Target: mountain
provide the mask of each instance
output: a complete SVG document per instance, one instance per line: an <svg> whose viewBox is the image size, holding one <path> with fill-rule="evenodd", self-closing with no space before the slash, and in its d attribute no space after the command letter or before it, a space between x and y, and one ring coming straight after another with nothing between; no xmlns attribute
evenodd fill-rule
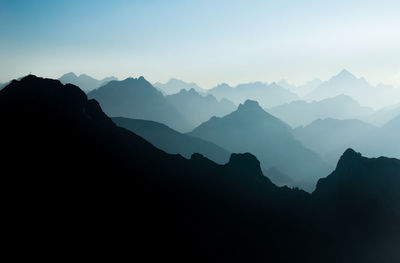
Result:
<svg viewBox="0 0 400 263"><path fill-rule="evenodd" d="M312 91L304 97L306 101L321 100L342 94L350 96L362 104L360 105L376 108L400 102L400 90L388 85L379 85L375 87L370 84L363 78L358 78L346 70L342 70L339 74L320 84L316 89Z"/></svg>
<svg viewBox="0 0 400 263"><path fill-rule="evenodd" d="M101 80L98 80L91 77L85 74L82 74L78 76L72 72L65 74L59 78L60 82L64 84L70 83L80 87L83 90L87 92L100 87L113 80L118 80L114 77L108 77Z"/></svg>
<svg viewBox="0 0 400 263"><path fill-rule="evenodd" d="M128 78L122 81L112 81L103 86L88 93L88 98L97 100L106 114L112 117L125 117L129 118L151 120L165 124L179 131L188 131L194 127L176 108L167 101L161 92L156 89L143 77L139 77L138 79Z"/></svg>
<svg viewBox="0 0 400 263"><path fill-rule="evenodd" d="M395 251L400 243L400 194L399 190L400 184L400 160L382 157L370 159L365 157L351 149L347 149L340 159L334 172L325 178L319 180L316 189L312 195L315 205L314 209L320 209L324 212L316 214L315 220L325 223L316 226L315 231L325 234L326 239L335 244L340 239L341 245L331 262L397 262L400 258L400 254ZM362 246L354 246L354 242L361 242ZM325 227L329 225L329 230Z"/></svg>
<svg viewBox="0 0 400 263"><path fill-rule="evenodd" d="M365 136L361 137L354 141L354 145L359 149L367 156L372 157L387 156L396 158L400 158L400 136L398 135L400 128L400 114L388 122L380 128L370 133Z"/></svg>
<svg viewBox="0 0 400 263"><path fill-rule="evenodd" d="M197 92L201 94L205 94L206 92L207 91L201 88L194 82L189 83L173 78L172 78L166 83L162 83L158 82L153 84L154 88L155 87L167 95L175 94L179 92L183 89L184 90L189 90L193 89Z"/></svg>
<svg viewBox="0 0 400 263"><path fill-rule="evenodd" d="M393 119L398 115L400 115L400 103L397 103L397 104L382 108L376 111L365 119L367 121L374 124L378 126L382 126L388 122Z"/></svg>
<svg viewBox="0 0 400 263"><path fill-rule="evenodd" d="M309 93L318 87L322 82L320 79L316 78L312 80L305 83L305 84L298 86L291 84L284 80L280 80L277 84L282 87L296 94L300 97L302 97Z"/></svg>
<svg viewBox="0 0 400 263"><path fill-rule="evenodd" d="M199 153L211 160L217 163L224 164L228 162L230 155L230 153L224 149L214 144L207 141L180 133L163 124L151 121L131 119L119 117L115 117L111 119L119 126L131 131L140 136L158 148L170 154L180 154L186 158L190 158L195 153Z"/></svg>
<svg viewBox="0 0 400 263"><path fill-rule="evenodd" d="M117 126L103 113L99 104L94 100L89 100L83 91L71 84L62 85L59 81L28 76L18 81L13 81L0 92L0 106L2 149L2 176L4 203L2 207L4 224L13 231L4 231L2 237L30 254L41 255L49 250L69 255L102 258L130 257L157 260L173 259L178 262L196 261L263 262L399 262L398 245L400 241L399 192L399 160L386 158L370 159L362 157L350 150L343 155L335 171L324 180L320 180L313 195L298 190L275 186L262 173L259 161L251 154L232 154L227 164L219 165L196 153L189 159L163 152L132 132ZM136 243L133 247L127 244L127 239Z"/></svg>
<svg viewBox="0 0 400 263"><path fill-rule="evenodd" d="M198 93L193 89L188 90L182 89L179 93L171 95L166 96L167 101L177 109L178 109L183 116L192 123L197 126L215 116L220 117L232 112L236 109L236 106L231 102L225 99L218 101L214 96L210 95L203 96Z"/></svg>
<svg viewBox="0 0 400 263"><path fill-rule="evenodd" d="M264 107L270 108L281 104L290 102L294 100L298 99L298 96L292 92L280 86L275 83L268 85L264 83L260 82L252 82L254 83L240 84L235 87L231 87L224 83L217 86L208 91L208 93L214 96L219 100L225 98L231 101L237 105L244 102L248 99L257 101Z"/></svg>
<svg viewBox="0 0 400 263"><path fill-rule="evenodd" d="M333 165L337 162L341 154L348 148L355 147L354 141L367 135L377 130L379 128L356 119L339 120L330 118L319 119L304 127L302 126L294 129L294 136L307 147L322 156L324 160Z"/></svg>
<svg viewBox="0 0 400 263"><path fill-rule="evenodd" d="M339 95L337 96L319 101L308 102L300 100L277 106L266 110L270 113L294 127L307 125L315 120L328 118L341 119L368 119L374 112L372 108L360 106L360 104L349 96L343 95Z"/></svg>
<svg viewBox="0 0 400 263"><path fill-rule="evenodd" d="M320 175L328 172L329 168L318 155L306 148L298 141L293 137L291 128L280 120L264 111L256 101L247 100L244 104L240 104L237 110L232 113L221 118L215 117L195 128L189 135L201 138L205 140L213 142L232 152L252 152L260 161L264 170L266 170L273 167L286 174L296 182L296 185L308 190L312 189Z"/></svg>

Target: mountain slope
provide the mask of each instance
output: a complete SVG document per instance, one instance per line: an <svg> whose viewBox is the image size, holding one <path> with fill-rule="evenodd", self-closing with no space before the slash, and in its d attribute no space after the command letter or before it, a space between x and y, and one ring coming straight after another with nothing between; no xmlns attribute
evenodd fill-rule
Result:
<svg viewBox="0 0 400 263"><path fill-rule="evenodd" d="M372 108L360 106L359 103L350 97L345 95L339 95L337 96L319 101L308 102L304 101L295 101L290 103L277 106L267 110L269 112L275 116L289 124L293 127L297 127L303 125L307 125L318 119L332 118L337 119L367 119L373 112Z"/></svg>
<svg viewBox="0 0 400 263"><path fill-rule="evenodd" d="M153 84L154 88L155 87L167 95L170 95L178 93L183 89L184 90L189 90L193 89L197 92L203 95L206 91L198 86L197 84L193 82L189 83L173 78L172 78L166 83L162 83L158 82Z"/></svg>
<svg viewBox="0 0 400 263"><path fill-rule="evenodd" d="M197 126L214 116L218 117L223 116L230 113L236 109L236 106L231 102L225 99L218 101L215 97L211 95L203 96L198 93L193 89L191 89L188 91L183 89L178 93L173 95L169 95L165 97L168 102L172 105L187 119L196 126Z"/></svg>
<svg viewBox="0 0 400 263"><path fill-rule="evenodd" d="M2 234L13 245L33 255L47 255L48 250L76 257L106 258L127 257L160 261L170 259L180 262L194 261L265 262L398 262L400 258L398 253L400 219L397 215L398 200L399 160L385 158L371 159L354 157L346 151L334 173L340 180L330 177L320 182L313 196L301 191L276 187L262 174L260 164L252 154L232 154L227 165L218 165L196 153L190 160L164 153L130 131L116 126L103 112L96 101L87 99L86 94L74 85L63 85L58 81L29 76L19 81L14 81L0 92L0 105L2 154L2 181L4 185L3 222L11 231ZM366 196L376 204L372 206L367 202L361 202ZM351 211L342 205L351 200ZM127 238L136 243L133 247L126 243ZM343 199L350 192L353 199ZM364 176L368 182L361 182Z"/></svg>
<svg viewBox="0 0 400 263"><path fill-rule="evenodd" d="M295 137L307 147L319 154L329 163L332 165L336 164L341 154L348 148L355 147L354 141L367 135L377 130L378 128L374 126L355 119L341 120L327 118L323 120L319 119L304 127L299 127L293 130Z"/></svg>
<svg viewBox="0 0 400 263"><path fill-rule="evenodd" d="M142 77L137 78L139 79L129 78L122 81L112 81L103 86L88 93L88 97L97 100L106 114L112 117L125 117L129 118L151 120L165 124L179 131L189 131L193 126L179 111L166 100L162 93L157 90L146 80Z"/></svg>
<svg viewBox="0 0 400 263"><path fill-rule="evenodd" d="M110 81L113 80L118 80L114 77L108 77L101 80L98 80L91 77L85 74L82 74L78 76L76 75L72 72L65 74L59 78L60 82L64 84L70 83L71 84L78 86L83 90L87 92L100 87L100 86L104 85Z"/></svg>
<svg viewBox="0 0 400 263"><path fill-rule="evenodd" d="M297 181L297 185L305 188L309 190L312 189L320 175L328 172L329 168L318 155L306 148L293 137L290 127L278 119L269 114L262 109L257 102L248 100L243 104L241 104L235 112L221 118L213 118L194 129L189 135L201 138L215 143L232 152L251 152L260 160L264 170L273 167L286 174L295 181Z"/></svg>
<svg viewBox="0 0 400 263"><path fill-rule="evenodd" d="M180 133L172 129L165 125L156 122L144 120L138 120L119 117L115 117L111 119L119 126L127 129L142 137L154 145L154 146L171 154L180 154L186 158L190 158L195 153L199 153L213 161L222 164L228 162L230 153L224 149L214 144L207 141Z"/></svg>
<svg viewBox="0 0 400 263"><path fill-rule="evenodd" d="M275 83L268 85L264 83L260 82L253 82L255 83L240 84L235 87L231 87L225 83L219 85L208 91L208 93L214 96L220 100L225 98L231 101L237 105L244 102L248 99L257 101L264 107L271 107L292 101L298 99L297 95L290 91L280 86Z"/></svg>
<svg viewBox="0 0 400 263"><path fill-rule="evenodd" d="M359 102L364 106L369 106L374 108L378 108L386 105L390 105L396 103L400 100L400 90L392 87L392 86L379 85L375 87L370 84L363 78L358 78L346 70L342 70L339 74L324 82L304 97L306 101L320 100L336 96L342 94L350 96Z"/></svg>

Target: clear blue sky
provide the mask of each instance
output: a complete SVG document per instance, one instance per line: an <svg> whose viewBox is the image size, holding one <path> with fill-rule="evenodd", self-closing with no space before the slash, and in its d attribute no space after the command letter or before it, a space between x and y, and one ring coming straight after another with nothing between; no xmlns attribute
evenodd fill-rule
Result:
<svg viewBox="0 0 400 263"><path fill-rule="evenodd" d="M0 0L0 83L31 72L40 76L57 77L67 72L86 73L98 78L114 75L120 78L143 75L151 81L165 81L172 77L195 82L206 88L222 82L233 84L257 80L269 82L283 78L296 83L301 83L314 77L327 78L345 68L359 76L363 76L372 82L400 82L400 0L360 1L314 1L310 0L298 1L193 1L155 1L151 0L135 1L112 0L106 1L90 1Z"/></svg>

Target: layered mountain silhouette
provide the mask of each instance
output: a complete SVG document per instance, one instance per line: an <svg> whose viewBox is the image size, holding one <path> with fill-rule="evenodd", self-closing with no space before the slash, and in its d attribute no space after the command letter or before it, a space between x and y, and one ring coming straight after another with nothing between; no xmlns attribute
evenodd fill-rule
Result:
<svg viewBox="0 0 400 263"><path fill-rule="evenodd" d="M101 80L98 80L85 74L82 74L78 76L75 73L71 72L65 74L59 78L60 82L64 84L70 83L80 87L83 90L87 92L100 87L112 80L118 80L114 77L108 77Z"/></svg>
<svg viewBox="0 0 400 263"><path fill-rule="evenodd" d="M362 150L365 155L372 157L387 156L391 157L400 158L400 136L398 136L400 129L400 114L394 118L378 129L370 133L365 136L361 137L354 141L354 145L359 149Z"/></svg>
<svg viewBox="0 0 400 263"><path fill-rule="evenodd" d="M383 105L389 105L397 103L400 101L400 90L388 85L379 85L375 87L370 84L363 78L358 78L346 70L342 70L339 74L322 83L315 89L305 96L305 100L310 101L316 100L317 101L328 98L337 96L341 94L350 96L356 100L362 105L377 108L381 107Z"/></svg>
<svg viewBox="0 0 400 263"><path fill-rule="evenodd" d="M232 152L250 152L256 155L261 162L263 168L266 169L274 167L296 181L296 185L311 191L317 180L321 174L326 174L330 169L319 156L305 147L293 137L291 128L286 124L263 110L256 101L247 100L244 104L240 104L236 111L228 115L221 118L214 117L196 128L188 134L215 143Z"/></svg>
<svg viewBox="0 0 400 263"><path fill-rule="evenodd" d="M293 92L299 96L300 97L302 97L306 95L318 87L322 82L320 79L316 78L314 79L309 81L302 85L298 86L295 85L287 82L288 81L282 80L278 81L277 84Z"/></svg>
<svg viewBox="0 0 400 263"><path fill-rule="evenodd" d="M122 81L112 81L103 86L88 93L88 97L97 100L106 114L112 117L123 117L156 121L167 125L172 128L182 132L189 131L195 126L181 114L170 102L166 100L162 93L156 89L143 77L136 78L128 78Z"/></svg>
<svg viewBox="0 0 400 263"><path fill-rule="evenodd" d="M154 146L171 154L179 154L189 159L194 153L200 153L209 159L221 164L224 164L228 162L230 156L229 152L213 143L178 132L163 124L151 121L144 120L140 120L118 117L111 118L114 123L135 133L154 145Z"/></svg>
<svg viewBox="0 0 400 263"><path fill-rule="evenodd" d="M38 246L57 252L93 256L94 252L101 250L104 259L109 251L113 258L134 252L134 257L151 260L198 261L349 262L397 262L400 258L398 247L400 240L399 192L400 160L386 158L368 159L348 149L341 158L335 171L326 178L319 181L313 194L285 187L279 188L262 174L259 161L251 153L232 154L227 164L219 165L196 153L189 160L177 155L171 155L159 150L139 136L114 124L102 111L96 100L89 100L83 91L71 84L62 85L59 81L28 76L18 81L13 81L0 92L0 105L2 149L2 165L4 189L3 222L14 231L7 241L14 243L31 241L32 252ZM134 247L127 246L127 238L135 243ZM70 243L85 250L71 248Z"/></svg>
<svg viewBox="0 0 400 263"><path fill-rule="evenodd" d="M170 95L178 93L183 89L184 90L189 90L193 89L197 92L201 94L205 94L206 90L205 90L201 88L195 83L194 82L188 83L178 79L172 78L166 83L157 82L152 85L167 95Z"/></svg>
<svg viewBox="0 0 400 263"><path fill-rule="evenodd" d="M374 124L378 126L382 126L390 121L400 114L400 103L395 104L390 106L384 107L376 111L372 114L366 118L367 121Z"/></svg>
<svg viewBox="0 0 400 263"><path fill-rule="evenodd" d="M304 126L309 124L315 120L328 118L341 119L368 119L374 112L372 108L362 106L356 101L350 97L342 94L337 96L319 101L308 102L300 100L277 106L266 110L275 116L289 124L293 127Z"/></svg>
<svg viewBox="0 0 400 263"><path fill-rule="evenodd" d="M178 109L183 116L196 126L197 126L215 116L220 117L228 114L235 110L236 110L236 106L231 102L225 99L218 101L214 96L210 95L203 96L198 93L193 89L188 90L182 89L179 93L172 95L166 96L167 101L177 109Z"/></svg>
<svg viewBox="0 0 400 263"><path fill-rule="evenodd" d="M280 86L275 83L268 85L264 83L260 82L252 82L254 83L240 84L235 87L231 87L227 84L224 83L217 86L207 92L220 100L225 98L231 101L237 105L244 102L248 99L257 101L264 107L270 108L281 104L290 102L294 100L298 99L298 96L292 92Z"/></svg>
<svg viewBox="0 0 400 263"><path fill-rule="evenodd" d="M356 146L355 141L368 135L379 129L372 125L356 119L339 120L330 118L319 119L304 127L302 126L294 129L294 136L307 147L323 157L325 161L332 165L336 164L340 156L347 148Z"/></svg>

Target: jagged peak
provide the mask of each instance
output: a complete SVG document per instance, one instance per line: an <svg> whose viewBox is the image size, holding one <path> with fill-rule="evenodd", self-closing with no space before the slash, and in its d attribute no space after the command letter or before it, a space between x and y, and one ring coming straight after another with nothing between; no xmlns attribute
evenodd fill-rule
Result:
<svg viewBox="0 0 400 263"><path fill-rule="evenodd" d="M78 76L73 72L69 72L65 74L60 77L61 78L69 77L74 78L78 78Z"/></svg>
<svg viewBox="0 0 400 263"><path fill-rule="evenodd" d="M251 100L249 99L244 102L244 103L239 105L238 110L263 110L257 101Z"/></svg>
<svg viewBox="0 0 400 263"><path fill-rule="evenodd" d="M331 80L340 79L338 80L343 79L357 79L357 77L352 74L352 73L345 69L342 70L336 75L331 78Z"/></svg>

